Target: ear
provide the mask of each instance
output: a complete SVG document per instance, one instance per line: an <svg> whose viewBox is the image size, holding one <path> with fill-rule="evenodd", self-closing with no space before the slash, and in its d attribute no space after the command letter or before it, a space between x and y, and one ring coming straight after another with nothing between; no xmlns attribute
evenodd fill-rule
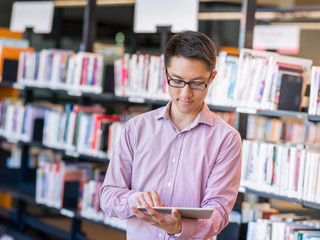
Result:
<svg viewBox="0 0 320 240"><path fill-rule="evenodd" d="M217 74L217 72L215 69L212 73L210 80L209 85L212 83L215 78Z"/></svg>
<svg viewBox="0 0 320 240"><path fill-rule="evenodd" d="M165 78L167 81L166 69L165 65L164 67L163 65L162 69L164 73Z"/></svg>

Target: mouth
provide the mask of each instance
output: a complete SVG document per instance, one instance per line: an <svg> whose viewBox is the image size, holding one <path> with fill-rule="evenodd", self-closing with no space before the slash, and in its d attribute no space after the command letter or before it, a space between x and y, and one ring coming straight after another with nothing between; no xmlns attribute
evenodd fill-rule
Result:
<svg viewBox="0 0 320 240"><path fill-rule="evenodd" d="M189 105L193 103L193 101L189 100L180 100L180 102L184 105Z"/></svg>

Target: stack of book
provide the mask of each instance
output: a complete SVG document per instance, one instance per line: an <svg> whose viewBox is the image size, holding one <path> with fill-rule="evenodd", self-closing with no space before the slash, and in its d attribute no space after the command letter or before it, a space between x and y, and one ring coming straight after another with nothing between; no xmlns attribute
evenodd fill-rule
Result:
<svg viewBox="0 0 320 240"><path fill-rule="evenodd" d="M48 50L44 49L39 52L21 52L19 60L18 77L18 82L20 86L25 86L48 87L54 89L61 89L73 92L86 92L101 93L103 89L103 72L104 64L102 55L98 54L84 52L80 52L76 54L74 52L67 50L60 50L52 49Z"/></svg>

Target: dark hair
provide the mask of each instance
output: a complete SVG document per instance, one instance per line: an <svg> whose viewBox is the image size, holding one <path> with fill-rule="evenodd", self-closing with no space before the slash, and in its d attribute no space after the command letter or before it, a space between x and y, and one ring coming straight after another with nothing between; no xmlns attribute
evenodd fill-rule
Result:
<svg viewBox="0 0 320 240"><path fill-rule="evenodd" d="M164 61L165 67L169 67L170 63L171 57L176 56L181 56L187 58L193 58L202 60L206 63L208 71L213 71L215 67L216 63L216 50L215 45L211 39L203 33L192 31L183 31L185 32L178 33L172 36L167 43L164 52Z"/></svg>

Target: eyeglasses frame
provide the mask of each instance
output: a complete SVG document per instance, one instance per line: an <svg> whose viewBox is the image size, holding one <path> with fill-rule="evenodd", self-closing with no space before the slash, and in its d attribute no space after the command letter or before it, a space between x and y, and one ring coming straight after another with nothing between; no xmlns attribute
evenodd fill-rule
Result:
<svg viewBox="0 0 320 240"><path fill-rule="evenodd" d="M167 67L165 67L167 81L168 85L174 88L183 88L187 85L188 85L190 89L195 90L203 90L207 88L213 73L212 71L210 75L210 76L207 82L201 82L205 84L205 87L201 89L192 88L190 84L193 82L191 81L192 82L187 82L183 80L178 80L184 83L184 85L180 87L170 85L170 83L169 82L176 79L171 78L167 77L169 76L168 74Z"/></svg>

